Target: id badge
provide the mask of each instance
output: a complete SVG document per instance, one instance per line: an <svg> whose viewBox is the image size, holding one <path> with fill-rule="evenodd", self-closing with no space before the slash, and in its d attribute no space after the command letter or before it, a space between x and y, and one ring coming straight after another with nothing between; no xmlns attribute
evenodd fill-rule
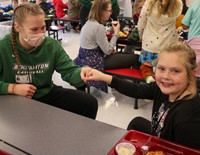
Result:
<svg viewBox="0 0 200 155"><path fill-rule="evenodd" d="M32 83L32 76L30 75L26 74L24 75L16 75L16 82L19 83Z"/></svg>

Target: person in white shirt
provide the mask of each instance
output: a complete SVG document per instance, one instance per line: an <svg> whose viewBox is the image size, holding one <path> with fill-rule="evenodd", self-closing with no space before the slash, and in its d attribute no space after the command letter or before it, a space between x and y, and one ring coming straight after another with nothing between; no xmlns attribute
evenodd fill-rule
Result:
<svg viewBox="0 0 200 155"><path fill-rule="evenodd" d="M142 51L139 60L142 64L140 68L143 77L146 81L148 83L155 81L153 77L153 73L152 69L155 65L156 64L157 56L160 50L161 49L168 44L173 41L178 41L178 34L176 33L176 29L175 25L177 17L181 14L182 10L182 1L180 0L175 0L171 1L167 0L147 0L143 6L141 11L140 16L138 23L138 29L140 38L142 41Z"/></svg>

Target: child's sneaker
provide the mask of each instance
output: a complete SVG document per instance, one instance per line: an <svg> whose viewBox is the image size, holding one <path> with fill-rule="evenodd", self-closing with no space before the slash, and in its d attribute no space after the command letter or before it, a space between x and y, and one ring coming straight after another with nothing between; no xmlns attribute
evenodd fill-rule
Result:
<svg viewBox="0 0 200 155"><path fill-rule="evenodd" d="M155 81L155 80L152 76L148 76L147 78L146 76L146 83L156 82Z"/></svg>

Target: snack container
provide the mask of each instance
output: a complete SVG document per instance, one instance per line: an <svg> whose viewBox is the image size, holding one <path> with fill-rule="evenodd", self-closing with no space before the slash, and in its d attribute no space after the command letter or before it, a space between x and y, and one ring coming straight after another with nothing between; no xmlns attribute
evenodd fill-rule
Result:
<svg viewBox="0 0 200 155"><path fill-rule="evenodd" d="M107 154L108 155L130 155L128 154L120 154L120 152L116 149L120 146L132 145L135 149L135 153L134 151L133 155L146 155L149 153L153 152L162 153L165 155L200 155L200 150L198 150L184 146L174 143L171 142L158 137L153 136L148 134L133 130L130 130L117 142ZM125 143L126 145L123 144Z"/></svg>
<svg viewBox="0 0 200 155"><path fill-rule="evenodd" d="M117 153L117 155L134 155L134 154L136 151L136 149L134 145L128 142L122 142L118 144L117 144L115 149Z"/></svg>

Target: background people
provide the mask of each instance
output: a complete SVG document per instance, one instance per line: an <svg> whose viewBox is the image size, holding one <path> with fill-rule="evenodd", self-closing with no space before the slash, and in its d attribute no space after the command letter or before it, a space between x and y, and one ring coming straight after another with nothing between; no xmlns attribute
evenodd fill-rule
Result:
<svg viewBox="0 0 200 155"><path fill-rule="evenodd" d="M79 15L81 22L81 27L83 27L83 26L86 22L93 2L98 1L96 0L79 0L79 1L82 5L80 9ZM111 17L113 20L117 20L117 16L119 15L119 9L120 11L119 6L117 0L111 0L112 4L112 8Z"/></svg>
<svg viewBox="0 0 200 155"><path fill-rule="evenodd" d="M61 0L53 0L53 4L55 8L56 12L56 17L59 18L67 17L67 15L64 10L65 9L67 9L68 5L69 4L65 3Z"/></svg>
<svg viewBox="0 0 200 155"><path fill-rule="evenodd" d="M195 50L197 58L197 66L196 75L198 78L198 86L200 90L200 17L199 13L200 9L200 0L199 2L198 0L191 4L182 21L183 27L186 30L188 30L188 38L187 43Z"/></svg>
<svg viewBox="0 0 200 155"><path fill-rule="evenodd" d="M139 35L142 41L142 51L139 60L142 64L140 68L143 77L148 83L154 81L153 72L151 68L155 66L155 62L157 58L158 51L164 47L166 45L173 41L178 41L179 36L176 32L176 28L175 25L177 17L181 14L182 10L182 1L180 0L168 1L170 0L147 0L142 8L139 19L138 24Z"/></svg>
<svg viewBox="0 0 200 155"><path fill-rule="evenodd" d="M18 4L18 0L11 0L11 3L6 6L0 6L0 9L3 14L3 16L12 16L13 14L13 10Z"/></svg>
<svg viewBox="0 0 200 155"><path fill-rule="evenodd" d="M200 35L200 17L198 11L200 11L200 1L195 1L189 8L184 17L182 21L182 25L185 30L189 29L188 34L188 39L192 39L194 37L199 37Z"/></svg>
<svg viewBox="0 0 200 155"><path fill-rule="evenodd" d="M79 11L81 6L79 2L77 1L79 0L68 0L68 17L69 19L73 19L78 20L79 18ZM77 32L81 31L80 30L79 23L75 22L71 22L71 23L73 30L75 30Z"/></svg>
<svg viewBox="0 0 200 155"><path fill-rule="evenodd" d="M134 24L137 25L139 19L140 13L144 4L145 0L135 0L135 2L133 4L133 9L134 7L133 12L133 16Z"/></svg>
<svg viewBox="0 0 200 155"><path fill-rule="evenodd" d="M114 33L109 43L108 38L107 40L104 24L105 20L106 22L110 17L112 10L111 1L109 0L100 0L102 1L97 0L99 1L94 1L94 2L89 14L88 20L81 30L80 41L80 46L79 53L77 57L74 61L77 65L81 66L85 66L86 65L97 69L101 71L104 71L104 69L110 69L127 67L131 67L136 59L133 54L113 54L116 52L114 48L116 44L116 42L118 38L118 34L120 27L119 23L117 21L116 25L112 24L113 29ZM93 86L105 92L107 92L107 84L103 82L93 81L92 81L88 83L89 86Z"/></svg>

